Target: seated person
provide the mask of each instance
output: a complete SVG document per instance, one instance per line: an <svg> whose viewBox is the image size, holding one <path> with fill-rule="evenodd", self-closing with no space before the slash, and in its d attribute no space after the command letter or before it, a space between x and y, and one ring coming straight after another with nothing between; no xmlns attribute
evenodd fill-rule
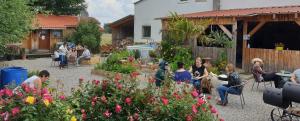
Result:
<svg viewBox="0 0 300 121"><path fill-rule="evenodd" d="M76 61L77 56L77 52L75 48L71 48L69 52L67 53L69 54L68 58L69 62L71 62L75 63Z"/></svg>
<svg viewBox="0 0 300 121"><path fill-rule="evenodd" d="M218 92L221 99L221 100L218 101L217 104L220 105L226 106L228 102L226 98L227 98L226 93L237 94L241 93L241 88L237 87L231 88L230 87L238 85L242 84L241 83L240 77L238 73L236 71L235 73L235 68L233 64L228 64L225 69L228 75L228 84L222 85L221 84L218 88L217 86L217 92Z"/></svg>
<svg viewBox="0 0 300 121"><path fill-rule="evenodd" d="M177 82L191 81L192 79L191 73L184 69L184 63L182 62L178 62L177 65L178 70L175 72L174 80Z"/></svg>
<svg viewBox="0 0 300 121"><path fill-rule="evenodd" d="M208 78L208 72L206 68L202 63L202 61L200 57L197 57L195 61L195 64L190 68L190 72L191 72L194 78L192 81L193 84L195 88L198 92L200 94L202 93L202 89L200 89L204 86L200 84L202 83L201 81L203 80L207 81L206 78L207 76Z"/></svg>
<svg viewBox="0 0 300 121"><path fill-rule="evenodd" d="M67 65L67 56L66 56L68 52L67 45L67 44L65 41L64 44L59 47L59 51L60 65L60 69L61 69L65 66Z"/></svg>
<svg viewBox="0 0 300 121"><path fill-rule="evenodd" d="M300 84L300 69L296 69L292 74L291 78L290 79L293 83Z"/></svg>
<svg viewBox="0 0 300 121"><path fill-rule="evenodd" d="M168 69L168 63L164 61L161 61L159 64L159 68L155 74L155 78L156 82L155 82L157 87L160 87L162 82L165 80L166 72Z"/></svg>
<svg viewBox="0 0 300 121"><path fill-rule="evenodd" d="M59 57L59 53L58 50L55 50L54 53L54 61L60 61Z"/></svg>
<svg viewBox="0 0 300 121"><path fill-rule="evenodd" d="M83 59L86 59L87 60L91 58L91 54L87 47L88 46L84 46L84 50L81 56L78 57L76 61L76 65L79 66L79 62Z"/></svg>
<svg viewBox="0 0 300 121"><path fill-rule="evenodd" d="M276 88L280 88L281 86L280 87L281 80L282 80L280 76L276 75L276 72L266 72L262 69L263 65L263 64L262 60L258 59L253 61L254 64L252 70L253 75L254 73L254 78L258 81L274 81L275 87Z"/></svg>
<svg viewBox="0 0 300 121"><path fill-rule="evenodd" d="M40 71L38 76L34 75L31 77L25 80L22 84L27 84L32 90L33 88L37 89L37 93L40 94L41 92L42 87L42 83L47 81L48 80L50 75L48 71L46 70L42 70L44 71Z"/></svg>

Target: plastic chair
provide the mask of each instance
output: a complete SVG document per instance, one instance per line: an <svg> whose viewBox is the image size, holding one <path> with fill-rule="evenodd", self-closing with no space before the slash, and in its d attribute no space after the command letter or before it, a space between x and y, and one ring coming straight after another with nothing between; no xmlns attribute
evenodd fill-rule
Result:
<svg viewBox="0 0 300 121"><path fill-rule="evenodd" d="M241 92L237 94L228 93L226 90L225 96L227 100L228 98L228 96L229 94L234 95L240 96L240 100L242 108L243 110L245 103L245 98L244 100L243 90L245 86L249 81L242 81L240 85L233 86L229 87L229 89L232 88L237 88L235 87L240 88L241 88Z"/></svg>
<svg viewBox="0 0 300 121"><path fill-rule="evenodd" d="M252 74L254 78L254 81L251 89L252 91L255 84L256 82L257 84L257 90L259 86L259 84L263 82L264 86L265 89L266 87L266 81L263 80L265 79L260 80L256 80L259 78L255 76L257 75L252 71ZM270 83L270 84L272 88L272 81L267 82Z"/></svg>

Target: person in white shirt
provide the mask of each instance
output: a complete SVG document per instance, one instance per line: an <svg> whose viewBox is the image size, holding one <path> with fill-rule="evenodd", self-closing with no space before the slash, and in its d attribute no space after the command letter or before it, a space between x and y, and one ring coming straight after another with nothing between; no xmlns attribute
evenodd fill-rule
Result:
<svg viewBox="0 0 300 121"><path fill-rule="evenodd" d="M42 70L44 71L40 71L38 77L37 75L33 75L33 76L25 80L22 84L27 84L31 89L35 88L37 90L37 94L40 94L41 92L42 87L42 83L47 81L48 80L50 75L48 71L46 70Z"/></svg>
<svg viewBox="0 0 300 121"><path fill-rule="evenodd" d="M65 66L67 65L67 57L66 56L68 51L67 47L67 43L65 41L64 44L59 47L59 51L60 65L60 69L61 69Z"/></svg>
<svg viewBox="0 0 300 121"><path fill-rule="evenodd" d="M76 60L76 65L79 66L80 66L79 63L82 59L86 59L87 60L91 58L91 54L87 47L88 46L84 46L84 50L81 56L79 56Z"/></svg>
<svg viewBox="0 0 300 121"><path fill-rule="evenodd" d="M55 50L54 53L54 60L56 61L60 61L59 58L59 54L58 50Z"/></svg>

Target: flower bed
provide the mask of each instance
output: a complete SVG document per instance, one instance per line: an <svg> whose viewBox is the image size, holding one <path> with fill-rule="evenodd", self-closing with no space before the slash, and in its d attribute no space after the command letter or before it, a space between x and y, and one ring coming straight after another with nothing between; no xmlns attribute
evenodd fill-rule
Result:
<svg viewBox="0 0 300 121"><path fill-rule="evenodd" d="M62 96L54 97L44 88L40 96L37 91L23 84L21 89L15 93L8 89L1 90L1 106L0 110L1 114L1 119L7 121L32 120L43 120L72 121L81 120L86 121L113 120L119 120L140 121L144 120L159 121L163 120L168 121L180 121L184 120L189 121L197 120L206 121L219 120L217 109L208 103L210 96L206 99L198 98L198 93L187 83L178 84L170 80L166 80L162 88L156 88L153 79L143 80L148 82L146 88L138 88L138 80L136 79L138 74L136 73L131 73L129 79L124 78L121 74L117 74L112 78L108 80L94 80L91 82L80 79L80 83L78 87L72 91L72 95L68 97Z"/></svg>

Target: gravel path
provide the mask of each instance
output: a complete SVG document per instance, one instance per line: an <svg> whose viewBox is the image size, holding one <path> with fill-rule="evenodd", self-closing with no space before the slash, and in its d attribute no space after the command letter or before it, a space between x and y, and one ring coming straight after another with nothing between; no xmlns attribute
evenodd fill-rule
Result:
<svg viewBox="0 0 300 121"><path fill-rule="evenodd" d="M225 107L216 105L221 117L225 119L225 121L268 121L270 117L270 112L274 107L263 103L262 96L264 87L260 86L258 90L255 89L251 92L251 87L253 83L251 79L244 89L244 95L246 103L244 109L241 108L239 96L229 95L229 104ZM8 61L3 63L11 65L24 67L30 70L41 70L45 69L49 71L51 75L50 78L52 81L49 85L55 87L56 83L55 79L56 80L63 80L64 87L64 91L69 94L72 87L78 85L78 80L81 76L86 80L91 80L96 79L100 80L104 78L103 77L92 75L91 74L92 65L88 66L77 67L71 66L69 68L61 70L57 67L50 66L51 60L50 58L38 58L40 59L28 60L22 60ZM217 97L215 92L213 95L214 98L211 100L211 104L215 105L216 103L214 99ZM242 75L245 79L251 75Z"/></svg>
<svg viewBox="0 0 300 121"><path fill-rule="evenodd" d="M30 71L39 70L48 70L50 73L50 78L51 82L50 83L50 87L56 87L57 83L56 84L56 80L63 80L60 82L62 82L64 86L64 90L63 90L66 94L70 94L71 88L77 86L78 84L78 79L81 77L85 79L86 80L92 80L96 79L99 80L103 79L103 78L99 76L91 75L91 69L93 69L93 65L85 65L78 67L71 65L69 67L62 70L61 70L57 67L51 66L51 58L38 58L40 59L28 60L18 60L2 62L0 64L3 63L7 64L10 66L19 66L24 67Z"/></svg>

